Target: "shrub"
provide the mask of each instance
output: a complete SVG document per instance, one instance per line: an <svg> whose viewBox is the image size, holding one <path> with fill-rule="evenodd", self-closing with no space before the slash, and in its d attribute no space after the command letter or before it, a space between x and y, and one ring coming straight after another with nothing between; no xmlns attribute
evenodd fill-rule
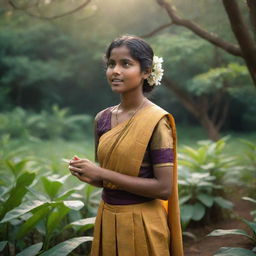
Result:
<svg viewBox="0 0 256 256"><path fill-rule="evenodd" d="M185 227L192 221L199 221L210 216L210 212L219 212L219 208L230 209L234 206L231 202L223 198L224 193L223 180L229 170L234 167L234 159L223 154L223 151L225 147L227 138L224 138L216 142L208 141L198 141L199 147L195 149L187 146L183 147L179 156L179 177L181 213L181 218L183 226ZM217 207L217 210L213 211L213 207Z"/></svg>

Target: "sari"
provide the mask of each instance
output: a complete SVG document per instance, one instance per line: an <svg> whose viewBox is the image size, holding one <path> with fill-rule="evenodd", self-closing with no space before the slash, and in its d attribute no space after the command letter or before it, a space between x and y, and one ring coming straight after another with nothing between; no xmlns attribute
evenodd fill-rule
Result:
<svg viewBox="0 0 256 256"><path fill-rule="evenodd" d="M153 104L140 110L130 119L119 124L101 136L99 142L97 156L101 167L132 176L138 176L139 171L147 145L157 123L166 115L172 128L173 145L174 155L172 184L172 192L168 201L164 201L155 199L149 202L131 205L111 205L101 201L96 220L94 231L94 238L91 252L91 256L97 256L102 255L106 256L127 255L131 256L140 255L147 256L160 255L183 256L182 235L180 221L180 217L178 197L177 170L176 141L176 133L174 119L168 112ZM111 189L119 189L116 185L109 182L104 182L104 187ZM169 240L168 247L163 242Z"/></svg>

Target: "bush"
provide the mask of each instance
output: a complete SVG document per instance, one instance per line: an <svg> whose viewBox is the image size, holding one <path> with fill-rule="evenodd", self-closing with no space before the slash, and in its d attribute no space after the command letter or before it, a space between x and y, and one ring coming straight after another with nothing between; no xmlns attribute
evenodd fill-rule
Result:
<svg viewBox="0 0 256 256"><path fill-rule="evenodd" d="M51 112L41 111L39 114L26 111L21 108L16 108L10 112L0 113L0 135L7 133L13 138L31 137L31 136L43 139L53 139L61 137L67 139L76 139L83 134L92 130L92 120L91 116L87 115L71 115L68 108L61 109L56 105L51 107Z"/></svg>
<svg viewBox="0 0 256 256"><path fill-rule="evenodd" d="M19 157L18 148L15 155L11 154L8 141L8 136L4 136L1 141L3 147L1 152L0 165L0 182L1 186L0 191L0 252L3 251L3 255L16 255L16 253L21 252L25 255L51 255L60 256L67 255L78 246L83 244L83 251L88 250L88 245L82 243L92 240L89 230L93 225L95 220L93 216L98 205L99 199L99 191L90 185L84 184L73 186L69 181L71 174L64 175L53 174L53 169L49 172L42 170L39 171L42 167L40 163L41 159L37 159L28 155L25 157ZM62 251L65 247L65 253Z"/></svg>
<svg viewBox="0 0 256 256"><path fill-rule="evenodd" d="M198 141L199 147L195 149L191 147L185 146L181 149L181 153L179 155L179 184L181 211L181 218L183 226L185 227L192 221L201 221L205 216L205 220L210 219L210 213L217 216L216 212L221 212L220 209L230 209L234 206L232 203L224 198L224 180L227 182L225 178L229 170L235 166L234 158L228 156L223 153L226 143L227 138L223 138L217 142L207 141ZM217 208L213 211L213 207Z"/></svg>

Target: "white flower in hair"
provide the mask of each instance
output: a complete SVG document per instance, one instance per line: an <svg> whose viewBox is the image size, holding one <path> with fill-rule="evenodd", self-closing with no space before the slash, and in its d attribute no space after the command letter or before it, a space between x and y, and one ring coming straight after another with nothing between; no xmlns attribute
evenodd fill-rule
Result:
<svg viewBox="0 0 256 256"><path fill-rule="evenodd" d="M163 58L156 56L154 56L153 59L152 67L152 71L150 75L147 79L148 82L150 86L156 85L160 85L160 82L162 78L164 70L162 68Z"/></svg>

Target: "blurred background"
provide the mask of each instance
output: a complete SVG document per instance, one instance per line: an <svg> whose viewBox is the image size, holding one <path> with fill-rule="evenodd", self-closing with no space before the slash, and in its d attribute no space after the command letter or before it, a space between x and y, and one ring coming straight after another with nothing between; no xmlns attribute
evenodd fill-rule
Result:
<svg viewBox="0 0 256 256"><path fill-rule="evenodd" d="M105 65L103 59L106 48L113 39L124 34L140 35L151 44L157 56L163 57L164 77L162 84L148 96L151 100L173 114L177 123L180 166L180 202L187 255L212 255L220 246L218 237L212 250L195 243L216 227L209 229L207 225L236 216L235 221L239 219L234 207L245 209L245 217L252 219L249 213L252 209L251 203L255 199L256 171L256 33L256 5L251 1L236 1L188 0L125 0L8 0L0 2L0 162L2 203L0 210L2 221L0 228L1 239L0 246L5 255L14 255L32 245L37 245L34 255L48 251L57 244L78 235L91 234L92 220L87 220L95 215L100 191L82 183L69 176L67 167L60 158L71 158L76 155L94 160L94 142L93 133L94 117L97 112L119 102L119 96L112 93L105 77ZM70 250L79 247L69 255L81 255L90 250L88 243L78 246L86 240L82 238L73 241L75 245ZM19 215L12 215L14 210L21 206L28 210ZM34 208L25 204L32 200L42 201L40 205L34 204ZM250 243L246 242L240 246L251 250ZM73 205L65 204L65 200L73 201ZM204 242L214 244L208 237ZM240 197L249 197L245 203ZM234 191L239 191L233 199ZM204 230L197 230L200 225Z"/></svg>

